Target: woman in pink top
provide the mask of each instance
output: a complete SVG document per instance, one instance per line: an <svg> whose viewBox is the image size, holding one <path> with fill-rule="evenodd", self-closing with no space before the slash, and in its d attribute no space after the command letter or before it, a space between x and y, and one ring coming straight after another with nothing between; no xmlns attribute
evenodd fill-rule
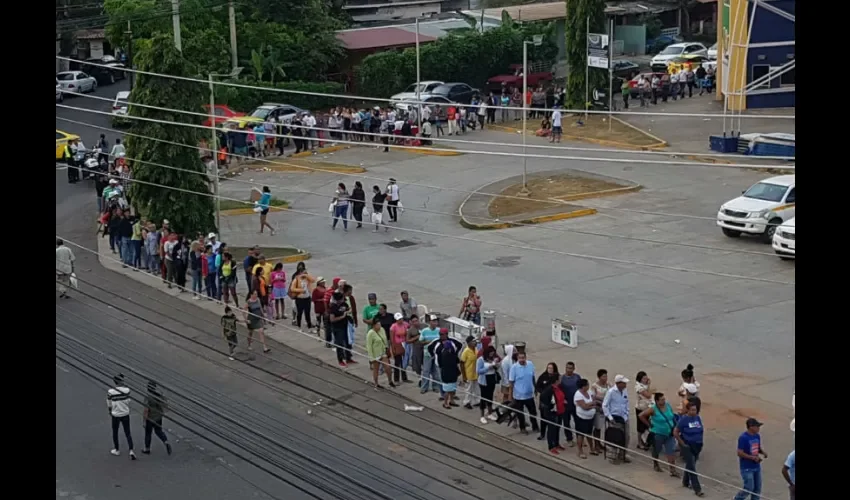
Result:
<svg viewBox="0 0 850 500"><path fill-rule="evenodd" d="M286 319L285 310L285 299L287 295L286 276L282 263L278 262L273 269L270 276L270 280L272 285L272 297L274 301L275 315L275 320Z"/></svg>
<svg viewBox="0 0 850 500"><path fill-rule="evenodd" d="M403 367L403 360L405 352L405 344L407 332L409 326L404 320L402 313L398 312L394 315L395 322L390 326L390 336L392 344L390 348L394 361L393 377L395 382L399 382L399 379L404 382L409 382L406 372Z"/></svg>

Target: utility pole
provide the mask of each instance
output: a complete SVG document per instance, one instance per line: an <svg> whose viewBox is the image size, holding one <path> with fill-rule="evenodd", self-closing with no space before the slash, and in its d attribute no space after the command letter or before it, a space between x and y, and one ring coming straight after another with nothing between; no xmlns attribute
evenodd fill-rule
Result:
<svg viewBox="0 0 850 500"><path fill-rule="evenodd" d="M127 47L126 51L127 59L127 69L133 69L132 66L133 62L132 55L133 41L131 25L131 22L128 18L127 25L127 31L125 31L125 35L127 35ZM135 79L135 73L130 70L129 75L130 90L132 91L134 85Z"/></svg>
<svg viewBox="0 0 850 500"><path fill-rule="evenodd" d="M231 70L234 71L237 67L237 47L236 24L236 20L234 2L231 0L228 7L229 13L230 38L231 52Z"/></svg>
<svg viewBox="0 0 850 500"><path fill-rule="evenodd" d="M209 119L211 124L211 134L210 151L213 163L215 206L216 230L221 231L220 216L221 212L219 190L220 192L220 175L218 160L217 136L215 116L214 74L210 74L208 78L210 97Z"/></svg>
<svg viewBox="0 0 850 500"><path fill-rule="evenodd" d="M172 6L172 18L173 24L174 40L175 46L178 51L182 52L181 26L180 23L179 0L171 0Z"/></svg>

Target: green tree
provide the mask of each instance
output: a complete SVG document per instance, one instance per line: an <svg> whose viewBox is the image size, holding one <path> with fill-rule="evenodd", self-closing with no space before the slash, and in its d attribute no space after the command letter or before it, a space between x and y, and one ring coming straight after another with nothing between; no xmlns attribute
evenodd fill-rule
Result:
<svg viewBox="0 0 850 500"><path fill-rule="evenodd" d="M153 220L169 219L178 232L215 230L213 217L214 203L213 198L204 194L211 193L205 165L201 161L197 150L143 138L141 137L166 138L178 144L199 144L203 129L133 119L132 133L137 135L127 137L127 156L132 158L175 167L170 169L137 162L132 165L134 179L151 184L131 183L130 195L137 208L147 217ZM139 74L130 101L139 104L199 112L203 112L203 105L208 95L204 85L194 82L163 78ZM175 49L171 35L160 34L139 43L135 63L138 68L143 71L190 77L197 75L197 69ZM167 122L200 124L202 117L135 106L130 106L130 115Z"/></svg>
<svg viewBox="0 0 850 500"><path fill-rule="evenodd" d="M589 87L591 91L595 88L607 88L608 72L603 69L587 67L587 20L590 19L590 33L607 33L606 21L604 13L605 4L604 0L566 0L567 11L566 22L566 50L567 62L569 70L566 89L566 107L570 109L583 109L591 96L586 95L586 74L589 79Z"/></svg>

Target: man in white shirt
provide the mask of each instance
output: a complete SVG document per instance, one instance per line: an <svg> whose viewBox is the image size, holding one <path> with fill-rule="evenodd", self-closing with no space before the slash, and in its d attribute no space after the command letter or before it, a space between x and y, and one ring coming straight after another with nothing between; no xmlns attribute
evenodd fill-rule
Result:
<svg viewBox="0 0 850 500"><path fill-rule="evenodd" d="M207 238L208 240L207 244L211 245L214 254L217 254L219 249L221 245L221 242L217 241L217 239L216 234L211 232L212 233L209 233Z"/></svg>
<svg viewBox="0 0 850 500"><path fill-rule="evenodd" d="M302 120L302 124L308 129L305 132L305 137L309 137L308 142L311 149L315 149L316 143L315 139L317 136L315 128L317 123L315 117L310 114L309 112L305 111Z"/></svg>
<svg viewBox="0 0 850 500"><path fill-rule="evenodd" d="M431 109L427 105L423 105L422 108L422 121L424 122L429 121L429 120L431 116Z"/></svg>
<svg viewBox="0 0 850 500"><path fill-rule="evenodd" d="M670 75L671 89L671 95L673 101L677 100L680 92L680 76L678 72L674 72Z"/></svg>
<svg viewBox="0 0 850 500"><path fill-rule="evenodd" d="M70 280L71 276L74 272L75 257L71 249L65 246L62 239L57 238L56 243L56 280L57 278L56 288L60 294L60 298L68 298L68 288L71 284Z"/></svg>
<svg viewBox="0 0 850 500"><path fill-rule="evenodd" d="M400 200L400 196L399 187L394 178L390 178L386 189L387 201L387 210L390 217L390 222L397 222L398 214L398 207Z"/></svg>
<svg viewBox="0 0 850 500"><path fill-rule="evenodd" d="M130 399L130 390L124 383L124 376L121 373L113 378L115 386L107 390L107 405L112 422L112 435L114 447L110 453L115 456L120 456L118 436L118 431L119 427L123 427L129 450L129 455L132 460L136 460L133 448L133 442L130 427L130 411L129 407Z"/></svg>
<svg viewBox="0 0 850 500"><path fill-rule="evenodd" d="M121 138L116 138L116 144L114 145L110 154L110 161L114 162L117 158L125 156L125 147L121 142Z"/></svg>
<svg viewBox="0 0 850 500"><path fill-rule="evenodd" d="M552 116L552 133L550 138L550 142L561 142L562 128L562 114L559 106L555 106Z"/></svg>

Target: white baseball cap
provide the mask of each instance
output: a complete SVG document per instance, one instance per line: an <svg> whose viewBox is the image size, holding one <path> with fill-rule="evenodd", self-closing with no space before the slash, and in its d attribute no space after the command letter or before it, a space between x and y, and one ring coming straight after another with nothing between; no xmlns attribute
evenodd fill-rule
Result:
<svg viewBox="0 0 850 500"><path fill-rule="evenodd" d="M216 238L216 234L213 232L212 232L208 234L208 239L211 239Z"/></svg>
<svg viewBox="0 0 850 500"><path fill-rule="evenodd" d="M399 312L396 312L394 315L394 319L397 321L403 319L403 314Z"/></svg>
<svg viewBox="0 0 850 500"><path fill-rule="evenodd" d="M619 374L615 376L614 381L616 383L627 383L630 381L626 377L620 374Z"/></svg>

